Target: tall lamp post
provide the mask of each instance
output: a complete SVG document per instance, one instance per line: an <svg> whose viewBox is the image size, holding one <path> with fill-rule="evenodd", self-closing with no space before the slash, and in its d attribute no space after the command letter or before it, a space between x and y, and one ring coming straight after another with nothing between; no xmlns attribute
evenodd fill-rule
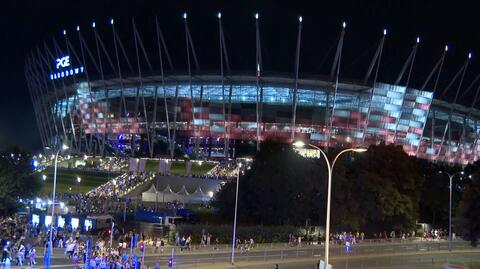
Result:
<svg viewBox="0 0 480 269"><path fill-rule="evenodd" d="M58 157L60 152L69 148L64 143L56 152L54 159L54 174L53 181L52 202L52 206L51 219L52 221L50 225L50 233L49 237L47 263L45 264L45 268L48 269L50 268L51 256L53 252L53 227L55 222L54 217L55 203L56 189L57 171Z"/></svg>
<svg viewBox="0 0 480 269"><path fill-rule="evenodd" d="M332 174L334 166L339 157L343 154L347 152L356 152L360 153L368 150L365 148L348 148L341 151L337 154L331 163L330 162L326 154L323 150L316 146L311 144L307 144L310 146L318 150L321 154L326 162L328 174L327 197L327 211L326 216L325 239L325 268L328 268L329 262L329 245L330 223L331 199L331 188ZM297 141L293 143L293 146L299 148L303 148L306 144L302 141Z"/></svg>
<svg viewBox="0 0 480 269"><path fill-rule="evenodd" d="M234 264L235 248L236 234L237 218L238 198L239 186L240 174L240 170L242 165L239 161L237 169L236 195L235 196L235 204L234 217L233 230L232 245L231 264Z"/></svg>
<svg viewBox="0 0 480 269"><path fill-rule="evenodd" d="M449 178L449 244L448 242L449 251L453 250L452 249L452 183L454 176L458 174L463 175L464 175L464 172L463 171L459 172L456 172L452 174L443 171L439 171L440 174L444 174L448 176Z"/></svg>
<svg viewBox="0 0 480 269"><path fill-rule="evenodd" d="M77 194L81 193L80 192L80 188L81 178L77 176Z"/></svg>

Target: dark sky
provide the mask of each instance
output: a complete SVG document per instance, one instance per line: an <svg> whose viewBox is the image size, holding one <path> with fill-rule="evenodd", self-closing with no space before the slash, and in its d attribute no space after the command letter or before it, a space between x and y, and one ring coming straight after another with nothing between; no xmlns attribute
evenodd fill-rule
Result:
<svg viewBox="0 0 480 269"><path fill-rule="evenodd" d="M362 79L384 27L389 29L379 81L393 83L418 34L423 38L417 55L411 87L419 86L438 59L446 42L451 48L441 80L440 91L445 87L463 63L469 50L473 52L474 57L469 67L463 89L467 87L480 70L480 36L478 16L474 14L476 6L459 1L389 1L385 0L363 1L204 1L197 0L185 1L172 0L156 1L139 0L135 1L90 1L86 0L76 1L2 0L0 6L0 35L1 39L0 74L0 148L15 145L31 150L40 149L40 141L30 100L24 77L24 60L29 51L44 40L51 41L54 36L60 40L61 29L73 30L78 23L87 32L91 21L106 25L107 20L112 17L121 22L129 23L132 17L136 18L141 29L152 27L153 18L158 15L174 60L181 70L185 65L184 38L181 15L186 10L189 14L189 23L201 66L205 70L214 70L218 64L218 45L216 13L222 11L226 40L232 68L240 70L252 69L255 60L254 49L254 27L253 14L258 11L261 15L262 50L264 61L264 69L268 71L292 72L295 47L298 15L304 16L302 42L301 73L327 75L332 63L333 53L340 30L340 23L345 19L348 23L342 65L342 76L357 79ZM470 106L471 97L461 101ZM446 98L450 98L456 88L448 93ZM473 91L466 96L473 96Z"/></svg>

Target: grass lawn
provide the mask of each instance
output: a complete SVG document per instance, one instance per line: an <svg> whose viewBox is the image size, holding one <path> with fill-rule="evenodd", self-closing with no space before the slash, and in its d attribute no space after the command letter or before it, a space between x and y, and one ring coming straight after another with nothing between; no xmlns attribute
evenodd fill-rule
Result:
<svg viewBox="0 0 480 269"><path fill-rule="evenodd" d="M56 193L85 193L98 186L108 181L109 177L109 174L105 172L96 172L76 170L71 170L57 169L57 178ZM40 192L43 196L51 193L53 188L53 168L48 168L38 176L40 181L43 175L47 176L46 182L44 180ZM116 174L110 173L110 178L116 177ZM77 181L77 177L81 177L81 181L79 184Z"/></svg>
<svg viewBox="0 0 480 269"><path fill-rule="evenodd" d="M200 164L196 162L192 162L192 167L191 169L193 174L200 175L206 174L206 173L212 169L216 165L213 163L207 162L203 162L201 166ZM171 171L170 169L171 174L179 175L183 175L186 174L186 162L183 162L179 161L177 162L173 162L171 166ZM158 171L159 160L154 160L148 159L145 166L145 170L150 172L154 172Z"/></svg>

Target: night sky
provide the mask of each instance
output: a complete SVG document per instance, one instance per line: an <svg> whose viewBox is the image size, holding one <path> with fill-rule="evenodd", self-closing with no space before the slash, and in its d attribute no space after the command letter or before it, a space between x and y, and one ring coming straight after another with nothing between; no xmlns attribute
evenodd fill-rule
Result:
<svg viewBox="0 0 480 269"><path fill-rule="evenodd" d="M122 32L122 24L130 25L132 17L136 18L140 30L152 28L155 16L158 16L176 67L181 72L185 67L185 49L182 14L188 11L190 28L202 71L218 70L218 30L216 12L222 11L226 42L232 70L255 72L255 32L253 14L258 11L261 16L261 27L262 51L265 71L292 73L299 14L304 17L300 71L304 77L311 75L327 75L330 70L337 40L344 20L348 23L343 53L341 76L362 80L384 28L389 30L383 56L379 81L393 83L418 35L422 41L413 70L411 87L420 87L447 44L450 48L438 92L442 91L462 65L470 51L474 54L462 88L464 91L480 71L480 45L479 16L474 14L474 6L458 1L277 1L148 1L144 0L134 1L78 1L2 0L0 6L0 34L1 40L0 73L0 148L17 145L28 150L38 150L41 146L32 106L24 77L24 59L31 49L45 41L51 42L54 36L61 41L61 30L73 31L76 25L80 25L84 36L91 32L88 26L94 20L100 28L107 27L107 19L112 18L120 22L119 34L126 39L122 42L131 41L131 27ZM470 107L476 87L460 102ZM443 98L451 99L459 84L455 85ZM155 32L144 30L143 39L154 38L146 35Z"/></svg>

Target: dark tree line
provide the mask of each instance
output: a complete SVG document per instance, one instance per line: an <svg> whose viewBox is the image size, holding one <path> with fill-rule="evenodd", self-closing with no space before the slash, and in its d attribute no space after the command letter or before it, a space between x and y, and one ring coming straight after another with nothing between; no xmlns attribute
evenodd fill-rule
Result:
<svg viewBox="0 0 480 269"><path fill-rule="evenodd" d="M372 233L394 230L413 231L417 223L423 221L431 223L435 217L438 227L445 227L448 222L448 177L437 174L439 170L455 171L456 167L441 167L420 161L406 154L401 147L381 144L372 146L364 153L350 153L343 156L335 166L332 184L332 229L338 231L351 230L360 230ZM257 154L251 168L240 178L238 221L245 224L282 225L288 224L297 225L324 225L326 206L326 167L323 159L310 159L302 157L293 150L291 145L275 143L266 140ZM218 194L215 202L220 215L226 222L230 222L233 214L236 183L234 181L226 184ZM457 180L454 190L454 206L458 205L464 184ZM338 151L331 150L328 154L332 160Z"/></svg>
<svg viewBox="0 0 480 269"><path fill-rule="evenodd" d="M15 147L10 149L6 150L0 152L0 216L6 216L17 212L20 206L19 201L20 198L33 198L40 188L41 183L38 177L34 177L31 165L31 160L27 153Z"/></svg>

